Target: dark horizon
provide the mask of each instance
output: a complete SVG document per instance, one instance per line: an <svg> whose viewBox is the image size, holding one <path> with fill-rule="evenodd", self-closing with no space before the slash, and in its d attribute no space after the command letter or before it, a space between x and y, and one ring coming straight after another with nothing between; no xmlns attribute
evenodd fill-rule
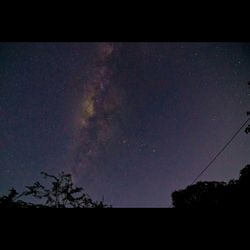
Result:
<svg viewBox="0 0 250 250"><path fill-rule="evenodd" d="M72 174L77 185L81 186L95 199L103 199L114 207L171 207L171 192L189 186L197 175L223 146L226 142L247 118L246 113L249 109L250 90L247 85L250 79L250 43L204 43L177 42L167 43L107 43L0 43L0 155L0 194L5 194L12 186L21 191L26 186L40 179L40 172L44 171L54 174L64 171ZM199 180L225 181L238 178L240 170L249 163L250 140L243 130L229 147Z"/></svg>

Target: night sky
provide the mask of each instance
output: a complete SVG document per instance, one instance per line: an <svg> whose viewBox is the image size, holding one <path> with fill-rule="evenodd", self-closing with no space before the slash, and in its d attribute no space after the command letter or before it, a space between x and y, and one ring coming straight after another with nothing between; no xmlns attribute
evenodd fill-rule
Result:
<svg viewBox="0 0 250 250"><path fill-rule="evenodd" d="M72 174L76 184L83 187L94 199L100 200L104 196L105 201L115 207L171 207L171 193L190 184L199 173L247 118L246 111L250 110L250 90L247 85L250 79L250 43L105 43L0 43L0 194L5 194L12 186L21 191L28 185L41 179L40 172L45 171L51 174L57 174L62 171ZM238 177L240 169L250 162L250 138L242 131L230 146L199 180L227 181Z"/></svg>

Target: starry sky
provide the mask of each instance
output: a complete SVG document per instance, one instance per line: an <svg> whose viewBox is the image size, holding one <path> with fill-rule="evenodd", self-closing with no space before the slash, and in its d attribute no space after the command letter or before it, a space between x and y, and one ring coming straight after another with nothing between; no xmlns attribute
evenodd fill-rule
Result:
<svg viewBox="0 0 250 250"><path fill-rule="evenodd" d="M41 180L40 172L44 171L54 174L64 171L72 174L76 184L83 187L95 199L103 199L114 207L171 207L171 193L190 184L199 173L247 118L246 111L250 109L250 90L247 85L250 79L250 43L193 43L189 42L155 43L114 43L110 42L82 43L27 43L0 43L0 194L4 194L12 187L20 190L37 180ZM250 162L250 138L242 131L230 146L200 179L223 181L238 177L240 169Z"/></svg>

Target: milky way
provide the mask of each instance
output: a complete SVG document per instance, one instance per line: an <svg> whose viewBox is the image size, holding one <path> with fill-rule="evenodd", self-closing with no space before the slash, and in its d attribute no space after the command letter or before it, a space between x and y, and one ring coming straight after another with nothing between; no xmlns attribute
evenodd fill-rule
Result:
<svg viewBox="0 0 250 250"><path fill-rule="evenodd" d="M73 167L73 171L78 175L86 175L95 172L100 157L105 153L109 143L113 137L114 133L117 128L122 105L122 96L118 86L113 80L114 68L112 64L115 57L119 50L119 46L111 43L102 43L97 45L97 48L94 61L91 66L92 69L86 82L83 82L83 91L80 104L80 110L78 119L80 132L77 142L75 160Z"/></svg>

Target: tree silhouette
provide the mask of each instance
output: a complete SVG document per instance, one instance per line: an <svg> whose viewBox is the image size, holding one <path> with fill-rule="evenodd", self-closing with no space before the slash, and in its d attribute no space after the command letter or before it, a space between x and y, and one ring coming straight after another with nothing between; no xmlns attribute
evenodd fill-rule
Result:
<svg viewBox="0 0 250 250"><path fill-rule="evenodd" d="M12 188L9 193L9 194L2 197L0 197L0 206L3 207L14 207L12 208L17 207L15 208L20 207L27 205L24 203L19 202L21 201L17 201L18 192L13 188Z"/></svg>
<svg viewBox="0 0 250 250"><path fill-rule="evenodd" d="M51 185L47 188L39 182L35 182L32 186L27 186L25 191L20 194L14 189L11 189L9 194L6 196L0 197L0 207L4 207L29 208L76 208L105 208L110 206L105 205L103 201L100 202L94 201L85 193L81 187L77 187L73 184L72 177L70 174L61 173L57 176L52 175L42 172L41 174L47 179L51 180ZM40 200L40 204L28 203L18 199L22 197L32 197L32 199Z"/></svg>
<svg viewBox="0 0 250 250"><path fill-rule="evenodd" d="M199 182L193 185L187 187L186 189L173 192L172 195L172 203L175 208L205 208L244 207L250 207L250 165L248 165L240 171L240 176L238 180L232 180L227 183L223 182Z"/></svg>
<svg viewBox="0 0 250 250"><path fill-rule="evenodd" d="M186 189L173 192L172 195L172 203L175 208L190 208L225 207L250 207L250 165L248 165L240 171L240 175L239 180L232 180L227 183L223 182L199 182L194 185L188 186ZM250 126L249 124L245 130L246 134L250 133ZM247 116L250 116L250 111L247 111ZM250 80L247 85L250 87Z"/></svg>

